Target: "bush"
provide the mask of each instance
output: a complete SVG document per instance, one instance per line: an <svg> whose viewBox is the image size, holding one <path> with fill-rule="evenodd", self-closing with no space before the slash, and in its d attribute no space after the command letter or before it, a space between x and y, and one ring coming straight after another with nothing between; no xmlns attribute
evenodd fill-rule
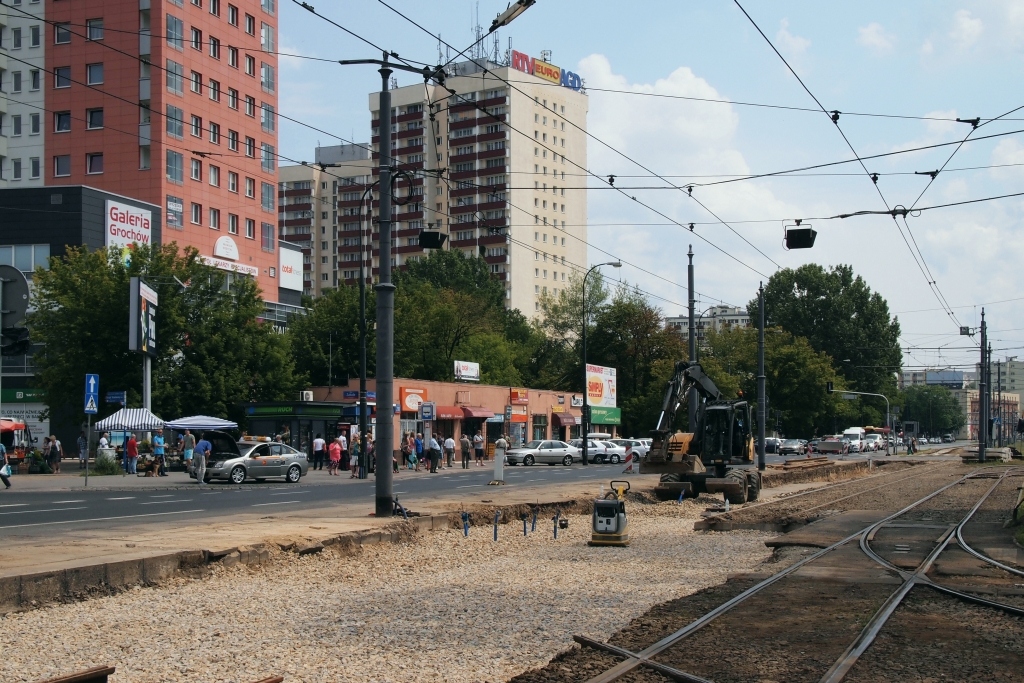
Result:
<svg viewBox="0 0 1024 683"><path fill-rule="evenodd" d="M122 473L123 469L117 461L107 455L97 456L93 466L89 470L90 474L96 476L117 475ZM84 476L84 471L81 476Z"/></svg>

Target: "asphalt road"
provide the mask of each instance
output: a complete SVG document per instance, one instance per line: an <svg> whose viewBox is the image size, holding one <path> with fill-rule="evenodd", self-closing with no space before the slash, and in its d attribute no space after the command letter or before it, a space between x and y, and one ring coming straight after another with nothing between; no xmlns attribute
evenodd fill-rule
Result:
<svg viewBox="0 0 1024 683"><path fill-rule="evenodd" d="M341 503L365 503L368 515L374 509L375 479L352 481L345 472L326 484L324 472L316 472L317 483L311 485L309 475L297 484L277 482L250 483L240 486L213 482L201 487L192 482L174 490L149 490L137 487L127 490L86 490L34 492L19 492L16 487L0 494L0 535L15 534L21 537L47 534L59 529L105 529L173 521L177 518L193 522L200 517L209 519L247 513L321 511L328 506ZM440 494L465 493L468 498L483 493L492 477L494 469L474 466L468 470L450 469L434 474L403 471L394 478L393 491L400 501ZM595 496L599 485L618 477L624 466L594 465L586 467L578 464L570 467L559 466L505 467L505 489L555 483L594 480Z"/></svg>

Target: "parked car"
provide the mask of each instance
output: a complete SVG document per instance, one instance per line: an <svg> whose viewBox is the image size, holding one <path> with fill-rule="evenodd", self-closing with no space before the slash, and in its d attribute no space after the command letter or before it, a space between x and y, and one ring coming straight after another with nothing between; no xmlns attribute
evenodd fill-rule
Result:
<svg viewBox="0 0 1024 683"><path fill-rule="evenodd" d="M551 465L561 464L568 466L581 459L580 453L578 449L567 443L555 440L535 440L527 443L523 447L512 449L506 452L506 463L512 466L522 463L525 467L540 463Z"/></svg>
<svg viewBox="0 0 1024 683"><path fill-rule="evenodd" d="M947 434L942 437L942 441L945 443L950 443L954 442L954 438L951 434Z"/></svg>
<svg viewBox="0 0 1024 683"><path fill-rule="evenodd" d="M780 445L782 441L781 439L773 437L765 437L765 453L778 453Z"/></svg>
<svg viewBox="0 0 1024 683"><path fill-rule="evenodd" d="M820 439L812 439L808 444L808 448L809 452L814 453L818 453L818 446L820 442Z"/></svg>
<svg viewBox="0 0 1024 683"><path fill-rule="evenodd" d="M865 450L877 451L884 448L884 443L882 435L878 434L867 434L864 440L865 446Z"/></svg>
<svg viewBox="0 0 1024 683"><path fill-rule="evenodd" d="M644 444L642 440L636 439L612 439L610 442L623 447L631 446L634 454L634 458L641 458L646 455L649 450L649 445Z"/></svg>
<svg viewBox="0 0 1024 683"><path fill-rule="evenodd" d="M588 460L593 463L598 464L602 464L607 461L608 451L609 447L616 448L616 446L605 441L592 438L588 440ZM577 449L582 460L582 449L583 443L581 439L575 439L569 442L569 445ZM624 459L624 448L621 455Z"/></svg>
<svg viewBox="0 0 1024 683"><path fill-rule="evenodd" d="M806 454L806 448L802 441L798 439L785 439L782 443L778 451L780 455L792 454L801 455Z"/></svg>
<svg viewBox="0 0 1024 683"><path fill-rule="evenodd" d="M226 432L215 430L206 430L202 436L211 443L212 449L209 456L204 481L225 480L238 485L249 479L254 479L259 482L272 477L283 477L288 483L296 483L308 472L308 461L305 454L284 444L259 441L245 441L237 442ZM190 473L190 478L195 478L195 473Z"/></svg>
<svg viewBox="0 0 1024 683"><path fill-rule="evenodd" d="M605 452L601 462L609 462L614 465L625 461L626 457L626 447L610 441L602 440L597 443L599 443L605 446Z"/></svg>

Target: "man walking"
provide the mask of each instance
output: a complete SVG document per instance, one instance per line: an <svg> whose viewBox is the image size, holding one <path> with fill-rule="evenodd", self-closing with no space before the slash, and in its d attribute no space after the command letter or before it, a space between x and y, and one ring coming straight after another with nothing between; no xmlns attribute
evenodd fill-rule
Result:
<svg viewBox="0 0 1024 683"><path fill-rule="evenodd" d="M448 468L453 468L454 462L455 440L450 436L444 440L444 444L445 458Z"/></svg>
<svg viewBox="0 0 1024 683"><path fill-rule="evenodd" d="M158 463L158 476L167 476L165 458L165 442L161 429L157 429L152 440L153 452L154 456Z"/></svg>
<svg viewBox="0 0 1024 683"><path fill-rule="evenodd" d="M430 473L436 473L441 456L441 448L435 437L431 436L429 443Z"/></svg>
<svg viewBox="0 0 1024 683"><path fill-rule="evenodd" d="M348 440L344 433L343 433L338 437L341 449L341 462L346 466L348 466L349 458L349 453Z"/></svg>
<svg viewBox="0 0 1024 683"><path fill-rule="evenodd" d="M467 435L463 434L460 441L462 464L462 469L469 469L470 457L470 453L472 445Z"/></svg>
<svg viewBox="0 0 1024 683"><path fill-rule="evenodd" d="M205 485L204 479L205 475L207 458L212 450L212 443L203 437L195 446L193 458L195 471L198 485Z"/></svg>
<svg viewBox="0 0 1024 683"><path fill-rule="evenodd" d="M473 438L473 445L476 462L479 466L484 467L484 438L480 429L476 434Z"/></svg>
<svg viewBox="0 0 1024 683"><path fill-rule="evenodd" d="M326 442L318 432L313 442L313 462L312 469L322 469L326 453Z"/></svg>
<svg viewBox="0 0 1024 683"><path fill-rule="evenodd" d="M85 431L81 431L77 441L78 454L80 469L84 469L86 465L88 457L88 442L85 435Z"/></svg>
<svg viewBox="0 0 1024 683"><path fill-rule="evenodd" d="M185 468L188 473L192 473L194 451L196 443L195 436L191 434L190 430L186 429L181 439L181 445L183 453L184 463Z"/></svg>

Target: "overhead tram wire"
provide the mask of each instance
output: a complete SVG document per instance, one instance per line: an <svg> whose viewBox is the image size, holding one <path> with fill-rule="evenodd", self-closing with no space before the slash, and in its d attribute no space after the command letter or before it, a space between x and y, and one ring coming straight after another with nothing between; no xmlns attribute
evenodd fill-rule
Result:
<svg viewBox="0 0 1024 683"><path fill-rule="evenodd" d="M838 123L839 116L829 112L825 108L767 36L740 3L739 0L733 0L736 5L780 59L805 91L815 102L824 114L828 116L852 153L861 166L866 176L872 180L875 189L887 209L891 212L892 208L879 187L872 177L863 160L858 154ZM922 253L920 261L894 215L893 216L894 223L936 298L943 307L949 317L959 326L960 324L934 279L930 279Z"/></svg>
<svg viewBox="0 0 1024 683"><path fill-rule="evenodd" d="M670 182L666 178L655 173L650 169L626 155L571 121L567 122L588 137L598 142L666 183ZM690 231L697 237L733 260L763 277L770 277L746 263L696 232ZM723 221L701 202L688 193L686 193L720 222L718 223L725 225L745 242L778 267L782 267L761 251L733 228ZM659 210L617 188L616 189L624 196L681 227L688 230L688 225L676 221ZM381 0L377 1L433 38L439 38L421 25ZM500 81L510 88L525 96L530 97L512 82L503 78L486 67L481 67L482 71ZM596 179L604 181L605 179L543 144L539 143L554 154L558 154L568 162ZM471 104L478 110L490 114L473 101L467 100L449 88L445 88L452 94L462 99L460 104ZM505 126L529 140L537 141L507 122L501 121ZM441 39L441 42L453 50L458 49ZM465 56L465 50L460 50L457 54ZM678 191L687 192L683 187L677 187Z"/></svg>

